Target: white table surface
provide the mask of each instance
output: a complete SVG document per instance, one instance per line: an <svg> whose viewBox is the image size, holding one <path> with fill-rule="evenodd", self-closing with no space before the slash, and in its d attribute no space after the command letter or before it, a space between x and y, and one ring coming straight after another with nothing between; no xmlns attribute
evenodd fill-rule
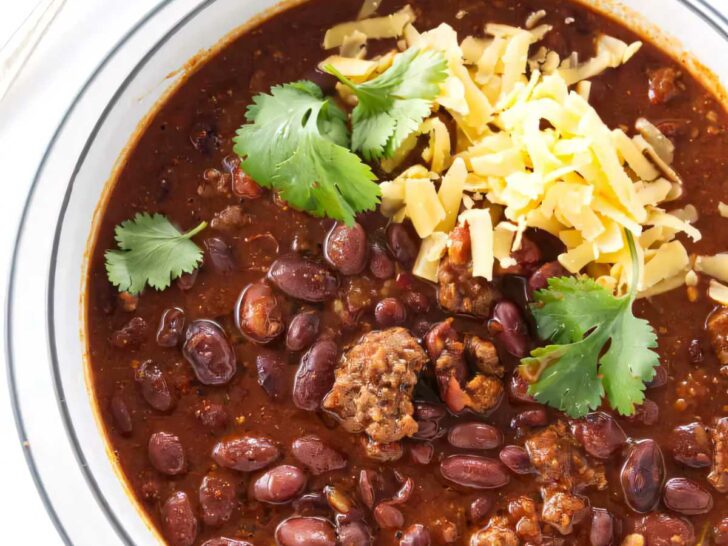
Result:
<svg viewBox="0 0 728 546"><path fill-rule="evenodd" d="M66 0L66 4L16 82L0 105L0 182L4 190L0 205L3 228L0 232L0 308L4 310L10 259L17 226L32 178L48 143L69 104L99 62L128 29L161 0ZM0 497L0 514L2 543L52 546L61 543L36 492L23 456L10 406L6 378L4 337L0 335L0 357L3 361L0 379L0 460L3 466L2 493ZM0 44L4 43L36 3L30 0L0 0ZM728 14L728 0L714 0L714 4Z"/></svg>

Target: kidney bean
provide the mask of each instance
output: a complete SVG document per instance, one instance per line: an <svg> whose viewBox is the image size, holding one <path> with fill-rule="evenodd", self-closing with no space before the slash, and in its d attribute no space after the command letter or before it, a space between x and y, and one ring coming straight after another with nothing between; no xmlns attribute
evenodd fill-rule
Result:
<svg viewBox="0 0 728 546"><path fill-rule="evenodd" d="M263 469L279 458L280 450L270 439L263 436L241 436L219 441L213 448L212 457L217 464L223 467L245 472L250 472Z"/></svg>
<svg viewBox="0 0 728 546"><path fill-rule="evenodd" d="M658 503L665 475L665 467L662 453L655 440L647 439L639 442L631 447L621 471L620 480L625 499L630 507L637 512L643 513L650 512Z"/></svg>
<svg viewBox="0 0 728 546"><path fill-rule="evenodd" d="M688 357L691 364L698 365L702 364L704 360L704 351L702 345L701 339L694 339L690 341L688 348Z"/></svg>
<svg viewBox="0 0 728 546"><path fill-rule="evenodd" d="M406 321L407 315L406 309L403 303L399 299L392 297L384 299L377 303L374 313L378 325L384 328L401 325Z"/></svg>
<svg viewBox="0 0 728 546"><path fill-rule="evenodd" d="M167 475L178 475L184 473L187 468L185 453L180 440L176 435L164 432L156 432L151 435L148 444L148 457L153 467L160 472Z"/></svg>
<svg viewBox="0 0 728 546"><path fill-rule="evenodd" d="M431 421L438 422L441 420L447 415L447 411L443 405L420 401L416 401L414 404L414 418L419 421Z"/></svg>
<svg viewBox="0 0 728 546"><path fill-rule="evenodd" d="M219 537L217 538L210 539L203 543L202 546L254 546L253 544L247 541L238 540L225 537Z"/></svg>
<svg viewBox="0 0 728 546"><path fill-rule="evenodd" d="M231 345L221 327L212 321L202 320L196 320L187 329L185 342L182 351L185 358L190 364L198 380L205 385L222 385L228 383L236 373L237 367L235 354Z"/></svg>
<svg viewBox="0 0 728 546"><path fill-rule="evenodd" d="M660 388L666 385L668 381L668 373L666 367L661 365L655 368L655 375L651 381L646 384L646 389L655 389Z"/></svg>
<svg viewBox="0 0 728 546"><path fill-rule="evenodd" d="M330 340L319 340L303 356L294 380L293 393L293 401L298 408L309 411L314 411L318 410L323 399L334 384L334 372L337 363L338 349L337 344Z"/></svg>
<svg viewBox="0 0 728 546"><path fill-rule="evenodd" d="M411 478L405 478L400 476L399 472L395 471L395 475L402 484L400 488L391 499L387 501L388 504L393 505L400 505L406 503L411 497L414 491L414 480Z"/></svg>
<svg viewBox="0 0 728 546"><path fill-rule="evenodd" d="M183 273L177 278L176 283L178 288L182 291L189 291L194 285L196 281L200 269L196 269L189 273Z"/></svg>
<svg viewBox="0 0 728 546"><path fill-rule="evenodd" d="M169 308L164 311L160 319L160 323L157 331L156 338L157 344L162 347L176 347L179 343L182 337L185 321L185 314L183 310L179 308Z"/></svg>
<svg viewBox="0 0 728 546"><path fill-rule="evenodd" d="M431 542L431 537L428 529L420 524L413 524L405 530L400 541L400 546L430 546Z"/></svg>
<svg viewBox="0 0 728 546"><path fill-rule="evenodd" d="M290 465L281 465L268 470L253 483L252 490L254 498L260 502L264 502L272 504L280 504L288 502L301 493L305 487L307 479L304 473L297 467Z"/></svg>
<svg viewBox="0 0 728 546"><path fill-rule="evenodd" d="M133 317L129 322L120 329L112 333L110 337L110 343L115 347L120 349L137 348L145 341L147 328L146 321L140 317Z"/></svg>
<svg viewBox="0 0 728 546"><path fill-rule="evenodd" d="M713 508L713 497L709 492L697 483L690 479L678 477L668 480L664 487L663 500L666 507L675 512L685 515L695 515L708 513Z"/></svg>
<svg viewBox="0 0 728 546"><path fill-rule="evenodd" d="M290 254L277 259L271 266L268 273L269 280L281 291L294 298L311 302L321 302L333 298L338 288L338 280L334 274L322 265L294 254Z"/></svg>
<svg viewBox="0 0 728 546"><path fill-rule="evenodd" d="M584 419L572 422L571 427L572 433L575 437L582 445L587 453L599 459L608 459L612 454L623 446L627 440L627 436L613 417L603 412L595 412L587 415Z"/></svg>
<svg viewBox="0 0 728 546"><path fill-rule="evenodd" d="M389 250L396 261L409 270L413 266L419 250L418 238L404 225L400 223L391 223L387 230L387 241Z"/></svg>
<svg viewBox="0 0 728 546"><path fill-rule="evenodd" d="M284 355L276 351L264 349L256 356L256 367L258 379L258 383L269 396L274 399L282 398L288 390L288 366Z"/></svg>
<svg viewBox="0 0 728 546"><path fill-rule="evenodd" d="M292 504L295 513L301 515L328 515L330 508L326 496L323 491L316 491L304 494L295 499Z"/></svg>
<svg viewBox="0 0 728 546"><path fill-rule="evenodd" d="M659 407L653 400L645 399L643 403L635 407L635 413L627 418L628 421L634 424L647 427L655 426L659 419Z"/></svg>
<svg viewBox="0 0 728 546"><path fill-rule="evenodd" d="M197 536L197 520L194 515L191 505L186 493L178 491L168 498L161 509L161 517L164 534L171 546L192 546Z"/></svg>
<svg viewBox="0 0 728 546"><path fill-rule="evenodd" d="M655 513L645 516L636 523L635 530L643 535L645 539L646 546L670 546L683 545L687 546L695 544L695 536L692 524L687 520L662 513Z"/></svg>
<svg viewBox="0 0 728 546"><path fill-rule="evenodd" d="M502 300L495 305L489 327L493 335L509 353L518 358L523 358L528 354L529 344L528 330L520 310L513 302L506 300Z"/></svg>
<svg viewBox="0 0 728 546"><path fill-rule="evenodd" d="M229 416L227 410L220 404L207 400L203 400L195 410L194 414L203 426L213 432L220 432L227 427L229 420Z"/></svg>
<svg viewBox="0 0 728 546"><path fill-rule="evenodd" d="M388 256L385 249L376 244L371 246L370 251L369 269L372 275L377 279L384 280L392 278L395 274L395 264Z"/></svg>
<svg viewBox="0 0 728 546"><path fill-rule="evenodd" d="M557 260L543 265L533 273L531 275L528 280L528 289L533 292L547 288L549 279L555 277L567 276L569 274Z"/></svg>
<svg viewBox="0 0 728 546"><path fill-rule="evenodd" d="M515 371L509 384L509 393L511 401L515 403L536 403L536 400L532 396L528 394L529 383L516 371Z"/></svg>
<svg viewBox="0 0 728 546"><path fill-rule="evenodd" d="M673 458L677 461L691 468L703 468L711 465L713 451L710 436L704 425L698 422L694 422L687 425L677 427L672 431L669 442L672 450Z"/></svg>
<svg viewBox="0 0 728 546"><path fill-rule="evenodd" d="M258 282L245 287L241 293L236 305L235 322L238 329L246 338L258 343L268 343L284 332L285 326L282 309L275 294L270 286L262 282Z"/></svg>
<svg viewBox="0 0 728 546"><path fill-rule="evenodd" d="M374 506L376 495L374 484L376 477L374 471L364 469L360 471L359 475L358 484L359 495L362 501L367 508L372 509Z"/></svg>
<svg viewBox="0 0 728 546"><path fill-rule="evenodd" d="M456 425L449 430L448 435L448 441L452 446L462 449L477 449L484 450L493 449L501 445L503 439L502 435L498 429L484 423L472 422L474 423L464 423Z"/></svg>
<svg viewBox="0 0 728 546"><path fill-rule="evenodd" d="M434 455L434 446L428 442L423 443L417 443L409 446L411 459L417 464L424 465L430 464Z"/></svg>
<svg viewBox="0 0 728 546"><path fill-rule="evenodd" d="M423 293L415 291L408 291L401 295L405 304L417 314L424 314L430 309L430 299Z"/></svg>
<svg viewBox="0 0 728 546"><path fill-rule="evenodd" d="M533 473L534 469L531 463L528 453L523 447L514 445L507 445L499 452L499 458L504 465L510 469L514 474L525 475Z"/></svg>
<svg viewBox="0 0 728 546"><path fill-rule="evenodd" d="M235 487L227 480L219 476L213 474L209 474L203 478L199 491L199 499L203 522L208 526L214 527L219 526L229 521L236 504L236 496Z"/></svg>
<svg viewBox="0 0 728 546"><path fill-rule="evenodd" d="M493 499L488 496L478 496L472 501L468 507L468 518L471 523L475 524L479 524L484 521L489 512L492 510L494 503Z"/></svg>
<svg viewBox="0 0 728 546"><path fill-rule="evenodd" d="M713 527L713 540L716 546L723 546L728 545L728 517L725 517Z"/></svg>
<svg viewBox="0 0 728 546"><path fill-rule="evenodd" d="M373 515L375 520L381 529L400 529L404 524L404 516L399 509L387 503L380 503L375 507Z"/></svg>
<svg viewBox="0 0 728 546"><path fill-rule="evenodd" d="M440 468L442 475L447 479L459 485L476 489L493 489L502 487L508 484L510 480L506 467L499 461L495 459L472 455L453 455L441 461Z"/></svg>
<svg viewBox="0 0 728 546"><path fill-rule="evenodd" d="M286 347L292 351L300 351L306 349L314 342L320 331L320 319L318 313L310 311L305 311L294 316L289 325L286 340Z"/></svg>
<svg viewBox="0 0 728 546"><path fill-rule="evenodd" d="M651 103L657 105L666 103L680 95L684 89L684 85L680 82L681 76L681 72L672 67L662 67L652 70L649 74L649 85L648 96Z"/></svg>
<svg viewBox="0 0 728 546"><path fill-rule="evenodd" d="M312 517L298 517L294 516L285 520L278 525L275 532L275 538L278 546L336 546L336 535L333 525L325 519Z"/></svg>
<svg viewBox="0 0 728 546"><path fill-rule="evenodd" d="M545 408L539 407L540 408L531 409L520 412L511 420L511 428L516 429L526 427L533 428L546 426L548 423L548 416Z"/></svg>
<svg viewBox="0 0 728 546"><path fill-rule="evenodd" d="M297 439L292 443L292 452L293 456L306 466L312 474L318 475L335 470L339 470L345 468L347 464L347 460L345 456L327 445L318 436L312 435L308 435Z"/></svg>
<svg viewBox="0 0 728 546"><path fill-rule="evenodd" d="M133 424L130 412L127 404L120 390L118 390L113 393L109 403L110 410L116 429L121 435L128 436L133 432Z"/></svg>
<svg viewBox="0 0 728 546"><path fill-rule="evenodd" d="M230 246L220 237L210 237L203 242L206 250L205 263L210 263L215 271L222 273L229 273L237 268Z"/></svg>
<svg viewBox="0 0 728 546"><path fill-rule="evenodd" d="M232 170L231 174L232 176L232 190L233 194L244 199L253 200L259 198L264 194L265 190L260 186L246 173L239 166L235 166Z"/></svg>
<svg viewBox="0 0 728 546"><path fill-rule="evenodd" d="M135 380L139 387L142 395L146 402L153 408L164 413L174 406L174 398L164 375L159 367L150 360L141 364L135 372Z"/></svg>
<svg viewBox="0 0 728 546"><path fill-rule="evenodd" d="M329 264L344 275L355 275L362 272L367 262L367 235L362 226L355 222L353 226L338 224L331 229L324 240L324 257Z"/></svg>
<svg viewBox="0 0 728 546"><path fill-rule="evenodd" d="M611 546L614 536L614 522L612 516L606 509L600 508L593 508L590 533L589 538L590 542L590 546Z"/></svg>
<svg viewBox="0 0 728 546"><path fill-rule="evenodd" d="M337 534L339 546L370 546L372 540L370 532L364 523L359 521L357 521L338 526Z"/></svg>

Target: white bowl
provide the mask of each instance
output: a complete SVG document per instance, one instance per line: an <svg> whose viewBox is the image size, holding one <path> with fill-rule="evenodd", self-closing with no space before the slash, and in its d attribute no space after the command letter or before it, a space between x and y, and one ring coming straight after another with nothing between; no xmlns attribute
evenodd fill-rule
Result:
<svg viewBox="0 0 728 546"><path fill-rule="evenodd" d="M147 524L116 473L95 415L85 376L82 305L87 243L92 230L94 214L117 159L147 113L180 76L165 78L201 50L211 47L227 34L273 6L277 0L169 0L158 7L131 29L93 74L70 107L54 137L37 172L20 227L9 289L7 317L9 380L21 441L27 442L27 460L49 512L64 542L76 545L154 544L160 539ZM623 6L635 12L613 9L629 25L643 30L652 24L668 35L680 36L682 46L662 35L658 40L670 47L677 57L692 66L688 50L723 81L728 83L728 21L703 0L622 0Z"/></svg>

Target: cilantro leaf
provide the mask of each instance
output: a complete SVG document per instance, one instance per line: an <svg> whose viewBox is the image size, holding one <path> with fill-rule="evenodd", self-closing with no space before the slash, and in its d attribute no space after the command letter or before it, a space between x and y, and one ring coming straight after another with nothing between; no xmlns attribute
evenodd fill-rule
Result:
<svg viewBox="0 0 728 546"><path fill-rule="evenodd" d="M135 217L116 226L115 237L120 250L108 250L105 254L106 268L109 281L121 291L127 291L133 294L139 294L147 284L157 290L163 290L169 287L172 280L184 273L190 273L201 264L203 251L189 239L207 227L207 223L203 222L193 229L183 234L163 215L157 214L138 213Z"/></svg>
<svg viewBox="0 0 728 546"><path fill-rule="evenodd" d="M432 102L440 92L440 85L447 77L447 62L442 52L410 49L398 56L390 68L374 79L357 85L328 64L325 69L354 91L359 101L352 113L352 149L361 153L368 160L391 157L407 136L416 131L431 110Z"/></svg>
<svg viewBox="0 0 728 546"><path fill-rule="evenodd" d="M345 113L324 97L320 88L312 82L303 81L272 87L270 94L258 94L246 112L247 124L240 127L234 140L234 152L243 159L242 167L258 184L278 191L281 198L293 206L317 216L326 216L352 224L356 213L375 208L380 192L370 167L348 149L349 139Z"/></svg>
<svg viewBox="0 0 728 546"><path fill-rule="evenodd" d="M645 383L654 377L660 359L654 350L657 346L657 336L648 322L633 315L632 308L636 295L637 263L632 235L626 234L633 257L633 279L631 292L618 298L591 279L570 277L551 278L547 288L535 293L536 303L531 306L539 334L544 339L552 340L553 344L534 350L529 358L523 359L520 370L525 377L539 377L529 388L529 393L540 402L556 408L575 418L582 417L591 410L598 409L605 394L612 408L624 415L631 415L644 400Z"/></svg>

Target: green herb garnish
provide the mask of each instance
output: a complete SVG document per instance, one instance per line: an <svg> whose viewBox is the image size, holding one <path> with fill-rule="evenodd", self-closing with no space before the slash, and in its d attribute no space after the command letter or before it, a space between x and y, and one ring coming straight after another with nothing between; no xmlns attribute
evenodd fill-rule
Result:
<svg viewBox="0 0 728 546"><path fill-rule="evenodd" d="M324 97L320 88L312 82L302 81L273 87L269 94L260 94L253 98L253 104L248 107L246 117L249 123L238 129L234 142L234 152L243 159L242 167L258 184L278 191L281 198L296 208L317 216L327 216L352 225L356 213L375 209L380 191L370 167L348 149L349 139L345 113Z"/></svg>
<svg viewBox="0 0 728 546"><path fill-rule="evenodd" d="M207 227L207 223L203 222L193 229L183 234L162 214L139 213L132 219L115 226L115 238L120 250L107 250L105 254L106 268L109 281L121 291L126 291L132 294L139 294L147 284L157 290L163 290L169 287L172 280L184 273L190 273L201 264L203 251L189 239Z"/></svg>
<svg viewBox="0 0 728 546"><path fill-rule="evenodd" d="M430 113L433 101L440 93L440 85L447 77L447 61L441 52L410 49L398 56L390 68L376 78L361 84L356 84L344 76L331 65L326 66L325 70L334 75L343 83L352 89L358 98L358 104L352 112L352 149L361 153L368 160L389 158L409 135L417 130L422 122Z"/></svg>
<svg viewBox="0 0 728 546"><path fill-rule="evenodd" d="M645 383L651 380L659 363L659 356L653 349L657 347L657 336L648 322L635 317L632 311L639 275L635 246L631 234L626 234L632 258L632 283L628 294L617 297L590 278L563 277L550 279L548 288L537 292L535 296L536 303L531 306L540 337L555 344L534 350L529 358L522 359L521 372L526 377L537 375L539 379L529 387L529 393L539 401L565 412L573 418L578 418L599 407L605 392L610 405L622 415L633 415L636 406L644 401Z"/></svg>

